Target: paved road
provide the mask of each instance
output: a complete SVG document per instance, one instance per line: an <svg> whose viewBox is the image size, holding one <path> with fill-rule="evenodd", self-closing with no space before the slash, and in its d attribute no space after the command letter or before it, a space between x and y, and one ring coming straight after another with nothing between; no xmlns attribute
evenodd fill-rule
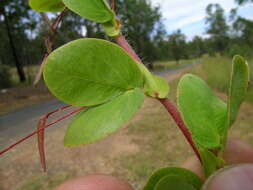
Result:
<svg viewBox="0 0 253 190"><path fill-rule="evenodd" d="M28 133L34 131L32 130L36 129L36 125L38 120L42 115L47 113L59 107L61 107L65 105L65 104L56 99L46 103L34 105L3 115L0 116L0 148L2 148L7 144L9 144L14 141Z"/></svg>
<svg viewBox="0 0 253 190"><path fill-rule="evenodd" d="M24 108L21 109L11 113L3 115L0 116L0 149L1 149L8 144L17 140L32 131L37 128L36 127L37 122L40 117L40 116L60 107L64 106L65 104L56 99L46 103L40 104L35 105ZM154 74L161 75L163 75L169 72L174 72L200 63L194 63L196 64L183 65L171 70L156 71ZM67 120L60 123L61 125L69 121L66 119ZM54 117L51 118L54 119Z"/></svg>

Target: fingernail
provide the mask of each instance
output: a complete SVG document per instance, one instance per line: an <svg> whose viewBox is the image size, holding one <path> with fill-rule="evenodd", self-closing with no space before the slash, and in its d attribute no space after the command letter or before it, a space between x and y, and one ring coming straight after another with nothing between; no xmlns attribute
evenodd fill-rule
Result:
<svg viewBox="0 0 253 190"><path fill-rule="evenodd" d="M253 190L253 164L242 164L238 165L235 165L224 168L220 170L219 170L207 180L202 189L203 190Z"/></svg>

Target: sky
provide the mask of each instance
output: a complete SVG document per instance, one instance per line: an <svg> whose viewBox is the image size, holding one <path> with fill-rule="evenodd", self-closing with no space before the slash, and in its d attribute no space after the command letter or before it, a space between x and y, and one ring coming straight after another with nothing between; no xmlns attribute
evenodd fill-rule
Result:
<svg viewBox="0 0 253 190"><path fill-rule="evenodd" d="M205 10L208 4L213 3L217 3L221 5L225 11L226 16L228 17L231 9L237 7L233 0L150 0L154 7L155 6L159 5L163 18L163 22L165 26L168 33L169 34L178 29L181 29L184 34L185 34L190 41L195 35L205 36L205 31L207 27L205 23L205 17L206 15ZM242 6L238 9L238 14L243 17L253 20L253 3L249 3Z"/></svg>

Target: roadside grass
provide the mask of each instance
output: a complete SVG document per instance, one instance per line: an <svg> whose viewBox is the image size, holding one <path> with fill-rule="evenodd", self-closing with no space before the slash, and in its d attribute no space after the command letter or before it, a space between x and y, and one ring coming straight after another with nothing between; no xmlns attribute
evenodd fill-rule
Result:
<svg viewBox="0 0 253 190"><path fill-rule="evenodd" d="M170 69L173 69L178 67L181 66L195 63L200 61L200 58L195 58L197 59L181 60L180 60L178 64L176 61L156 61L154 64L154 70Z"/></svg>

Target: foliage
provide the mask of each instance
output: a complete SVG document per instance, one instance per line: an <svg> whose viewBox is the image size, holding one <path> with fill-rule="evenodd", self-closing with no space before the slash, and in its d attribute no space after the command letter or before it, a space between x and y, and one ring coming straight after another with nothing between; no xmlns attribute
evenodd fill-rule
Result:
<svg viewBox="0 0 253 190"><path fill-rule="evenodd" d="M201 187L202 183L198 176L192 172L188 170L182 168L170 167L168 168L163 168L156 171L151 175L147 183L143 189L144 190L151 190L160 189L160 188L156 186L164 186L158 183L165 183L161 181L168 181L163 179L165 178L170 177L177 177L182 181L193 186L194 188L198 189ZM179 179L174 179L176 183L176 181Z"/></svg>
<svg viewBox="0 0 253 190"><path fill-rule="evenodd" d="M226 22L225 16L224 15L224 11L222 7L218 4L209 4L206 9L207 16L206 17L206 23L209 24L209 27L207 31L207 34L211 35L211 37L213 40L213 47L215 50L216 51L223 53L225 50L227 46L228 42L228 32L229 28Z"/></svg>
<svg viewBox="0 0 253 190"><path fill-rule="evenodd" d="M168 42L170 46L170 50L174 59L178 62L179 60L183 58L187 58L186 45L186 39L185 35L182 34L180 30L177 30L177 31L170 35L169 34L168 41Z"/></svg>
<svg viewBox="0 0 253 190"><path fill-rule="evenodd" d="M9 69L11 69L7 66L2 64L0 64L0 79L1 77L0 84L0 89L7 88L11 86L11 75Z"/></svg>
<svg viewBox="0 0 253 190"><path fill-rule="evenodd" d="M234 0L240 5L241 5L245 3L248 3L253 2L253 0Z"/></svg>
<svg viewBox="0 0 253 190"><path fill-rule="evenodd" d="M64 9L64 5L61 0L45 0L41 1L37 0L29 0L29 4L31 8L37 11L42 12L55 12L62 11Z"/></svg>
<svg viewBox="0 0 253 190"><path fill-rule="evenodd" d="M205 82L200 79L199 78L189 74L184 76L180 81L178 87L178 102L179 108L187 125L190 130L194 141L197 145L201 153L201 156L207 177L215 171L224 162L221 157L216 157L210 150L224 150L227 139L227 134L228 128L232 125L236 118L239 109L242 102L245 98L248 87L249 75L247 62L241 56L235 56L233 62L230 83L228 101L228 105L227 105L214 95Z"/></svg>

